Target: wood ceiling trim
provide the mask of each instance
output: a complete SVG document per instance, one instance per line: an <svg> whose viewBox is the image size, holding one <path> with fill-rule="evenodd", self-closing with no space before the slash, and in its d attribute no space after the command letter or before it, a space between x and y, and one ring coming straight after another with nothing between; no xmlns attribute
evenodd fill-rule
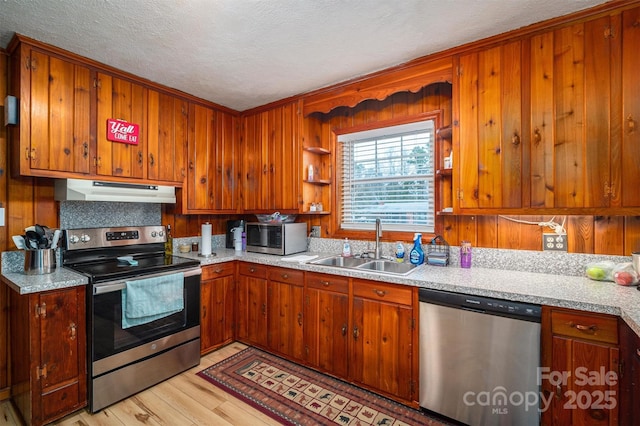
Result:
<svg viewBox="0 0 640 426"><path fill-rule="evenodd" d="M417 65L408 65L392 68L383 73L360 80L325 91L307 96L303 96L303 112L305 116L314 112L327 113L333 109L340 106L353 107L364 100L375 99L382 101L392 94L405 91L417 92L424 87L434 83L445 82L451 82L453 77L452 58L447 57L432 61L421 63Z"/></svg>

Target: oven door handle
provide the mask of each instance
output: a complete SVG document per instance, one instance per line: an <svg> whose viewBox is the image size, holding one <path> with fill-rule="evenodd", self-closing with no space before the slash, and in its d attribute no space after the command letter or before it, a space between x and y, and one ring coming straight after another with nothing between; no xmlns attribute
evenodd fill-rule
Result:
<svg viewBox="0 0 640 426"><path fill-rule="evenodd" d="M122 290L126 288L126 281L119 281L114 283L107 283L95 285L93 288L93 295L99 295ZM200 267L182 271L176 271L172 273L183 272L184 278L193 277L191 276L201 275L202 269ZM170 273L163 273L159 274L146 275L141 279L145 279L165 275L170 275Z"/></svg>

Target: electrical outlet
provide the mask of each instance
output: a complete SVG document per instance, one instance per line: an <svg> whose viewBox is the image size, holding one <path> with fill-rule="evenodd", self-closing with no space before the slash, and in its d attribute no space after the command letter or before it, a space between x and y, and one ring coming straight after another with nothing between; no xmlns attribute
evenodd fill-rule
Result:
<svg viewBox="0 0 640 426"><path fill-rule="evenodd" d="M312 226L311 229L311 236L314 237L320 238L321 236L321 226Z"/></svg>
<svg viewBox="0 0 640 426"><path fill-rule="evenodd" d="M543 233L543 251L567 251L567 235L565 234L547 233Z"/></svg>

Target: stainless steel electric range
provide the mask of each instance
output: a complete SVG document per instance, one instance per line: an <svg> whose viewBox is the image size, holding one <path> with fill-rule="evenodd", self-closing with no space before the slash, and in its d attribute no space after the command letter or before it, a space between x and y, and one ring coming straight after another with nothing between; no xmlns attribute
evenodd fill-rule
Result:
<svg viewBox="0 0 640 426"><path fill-rule="evenodd" d="M94 412L199 364L200 356L200 328L199 319L201 267L199 261L165 254L166 229L162 226L72 229L65 230L62 258L64 266L89 277L87 308L89 409Z"/></svg>

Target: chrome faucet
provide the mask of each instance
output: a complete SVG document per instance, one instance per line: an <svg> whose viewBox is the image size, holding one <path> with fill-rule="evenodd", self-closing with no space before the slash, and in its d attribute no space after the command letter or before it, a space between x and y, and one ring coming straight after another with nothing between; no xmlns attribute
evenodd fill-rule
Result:
<svg viewBox="0 0 640 426"><path fill-rule="evenodd" d="M375 239L375 259L381 259L380 238L382 235L381 221L380 218L376 218L375 225L376 238Z"/></svg>

